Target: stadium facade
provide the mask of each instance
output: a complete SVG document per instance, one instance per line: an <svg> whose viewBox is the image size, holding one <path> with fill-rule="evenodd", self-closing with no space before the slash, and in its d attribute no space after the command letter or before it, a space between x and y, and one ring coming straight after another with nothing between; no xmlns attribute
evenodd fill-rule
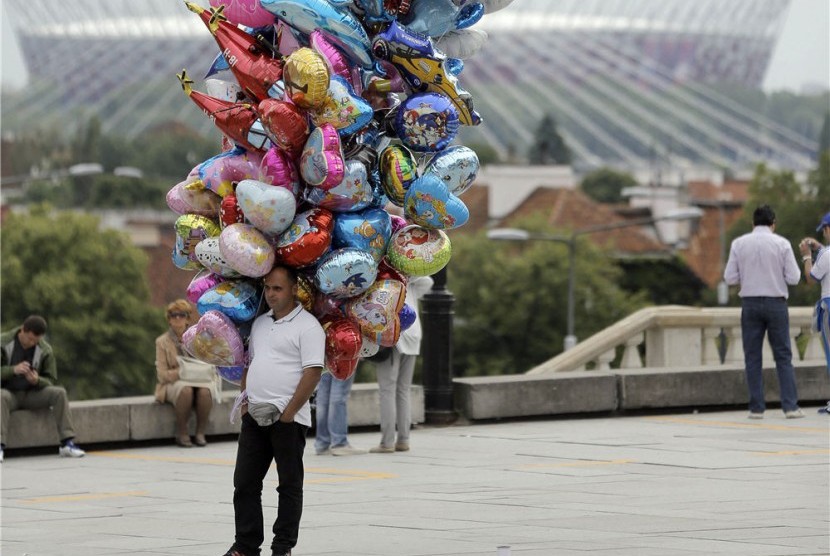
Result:
<svg viewBox="0 0 830 556"><path fill-rule="evenodd" d="M466 143L487 143L501 153L527 153L543 115L552 113L573 153L577 170L608 166L623 168L704 166L742 170L762 160L775 167L804 171L813 168L817 142L787 129L715 92L709 85L725 81L760 88L788 8L788 0L517 0L507 8L486 16L478 26L490 36L480 51L465 60L460 82L471 94L486 123L463 131ZM90 114L99 114L104 130L134 137L158 125L179 121L208 134L213 125L183 94L174 75L185 67L192 76L204 75L219 50L199 20L178 0L74 0L68 3L43 0L4 0L4 11L16 34L31 80L22 92L3 94L2 125L5 133L49 123L70 127Z"/></svg>

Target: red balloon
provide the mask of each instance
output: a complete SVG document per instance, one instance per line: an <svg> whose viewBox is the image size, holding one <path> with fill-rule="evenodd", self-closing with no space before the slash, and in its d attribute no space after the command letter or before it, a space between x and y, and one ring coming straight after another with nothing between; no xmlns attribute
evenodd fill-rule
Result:
<svg viewBox="0 0 830 556"><path fill-rule="evenodd" d="M293 158L297 157L302 151L310 132L307 118L301 109L292 103L268 98L261 101L257 108L262 123L272 139L276 144Z"/></svg>
<svg viewBox="0 0 830 556"><path fill-rule="evenodd" d="M388 264L385 259L382 259L378 266L378 270L376 280L377 281L390 279L400 281L406 286L408 280L407 276Z"/></svg>
<svg viewBox="0 0 830 556"><path fill-rule="evenodd" d="M243 223L245 219L244 215L238 204L238 202L235 194L227 194L222 200L220 207L220 223L223 228L235 223Z"/></svg>
<svg viewBox="0 0 830 556"><path fill-rule="evenodd" d="M347 380L355 371L360 358L360 351L362 344L362 339L358 325L354 322L345 318L335 318L328 321L324 326L326 335L325 366L336 379Z"/></svg>
<svg viewBox="0 0 830 556"><path fill-rule="evenodd" d="M317 207L298 214L289 228L278 237L275 247L277 261L296 268L304 267L312 264L320 258L331 246L334 218L332 212L323 208Z"/></svg>

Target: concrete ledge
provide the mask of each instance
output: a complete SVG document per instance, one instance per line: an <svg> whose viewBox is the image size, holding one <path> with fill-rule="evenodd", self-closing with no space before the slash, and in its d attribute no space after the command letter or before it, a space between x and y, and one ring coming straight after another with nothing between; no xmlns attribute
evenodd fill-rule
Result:
<svg viewBox="0 0 830 556"><path fill-rule="evenodd" d="M551 376L515 375L484 377L458 378L453 381L456 411L471 420L589 412L614 411L617 407L617 379L613 373L579 371L558 374Z"/></svg>
<svg viewBox="0 0 830 556"><path fill-rule="evenodd" d="M175 434L175 415L172 405L157 403L152 395L70 402L70 410L76 433L76 441L81 444L173 439ZM58 445L59 439L51 410L19 410L11 413L9 425L9 435L5 442L8 448L25 448ZM349 401L349 426L378 426L380 417L378 388L376 383L354 384ZM239 433L240 423L230 424L229 414L238 391L224 391L219 403L214 404L206 432L209 436ZM424 399L422 386L413 385L411 394L413 423L424 422ZM195 429L195 417L191 415L189 427L192 435Z"/></svg>

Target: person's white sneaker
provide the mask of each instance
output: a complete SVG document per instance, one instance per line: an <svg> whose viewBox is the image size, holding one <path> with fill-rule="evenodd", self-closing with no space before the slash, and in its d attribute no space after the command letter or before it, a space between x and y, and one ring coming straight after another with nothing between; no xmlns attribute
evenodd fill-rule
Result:
<svg viewBox="0 0 830 556"><path fill-rule="evenodd" d="M64 445L59 448L59 457L68 457L77 458L85 456L85 451L80 448L71 440L68 440Z"/></svg>
<svg viewBox="0 0 830 556"><path fill-rule="evenodd" d="M2 447L0 447L0 463L2 463L4 458L4 451Z"/></svg>
<svg viewBox="0 0 830 556"><path fill-rule="evenodd" d="M749 419L754 419L758 420L764 418L764 413L762 412L751 412L747 415Z"/></svg>
<svg viewBox="0 0 830 556"><path fill-rule="evenodd" d="M330 449L332 456L362 455L366 453L366 451L352 447L351 445L345 445L343 446L334 447Z"/></svg>
<svg viewBox="0 0 830 556"><path fill-rule="evenodd" d="M805 417L805 415L801 409L799 408L794 409L796 410L789 411L785 411L784 414L787 419L796 419Z"/></svg>

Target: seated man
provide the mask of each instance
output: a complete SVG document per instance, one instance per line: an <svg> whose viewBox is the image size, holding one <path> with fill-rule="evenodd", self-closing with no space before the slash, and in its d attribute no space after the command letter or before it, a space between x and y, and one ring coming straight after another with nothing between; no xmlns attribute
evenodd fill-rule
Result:
<svg viewBox="0 0 830 556"><path fill-rule="evenodd" d="M10 413L18 409L30 409L51 408L61 443L58 453L60 457L82 457L86 453L72 442L75 435L70 418L67 394L64 388L53 385L57 377L56 363L51 346L43 338L47 328L46 322L41 316L33 315L26 318L21 326L0 335L0 381L2 397L0 401L2 434L0 438L0 460L2 462L8 430Z"/></svg>

